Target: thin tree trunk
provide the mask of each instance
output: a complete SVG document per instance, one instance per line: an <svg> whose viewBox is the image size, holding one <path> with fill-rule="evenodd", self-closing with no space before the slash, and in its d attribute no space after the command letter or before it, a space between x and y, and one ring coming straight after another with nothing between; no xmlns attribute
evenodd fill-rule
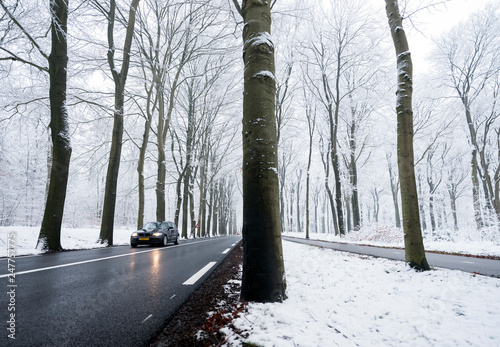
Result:
<svg viewBox="0 0 500 347"><path fill-rule="evenodd" d="M213 188L213 192L214 196L213 198L212 219L213 223L212 228L212 236L214 236L218 235L218 221L219 207L220 203L219 188L218 188L220 183L217 181L214 186Z"/></svg>
<svg viewBox="0 0 500 347"><path fill-rule="evenodd" d="M477 230L481 230L484 224L481 213L480 196L479 177L478 173L477 152L475 148L472 152L471 166L472 174L471 172L472 186L473 200L474 212Z"/></svg>
<svg viewBox="0 0 500 347"><path fill-rule="evenodd" d="M346 195L344 195L345 203L346 208L345 209L346 214L345 218L347 226L347 229L346 229L348 233L353 230L352 222L351 209L350 207L351 203L350 196Z"/></svg>
<svg viewBox="0 0 500 347"><path fill-rule="evenodd" d="M301 220L300 216L301 212L300 205L300 198L301 184L302 170L300 170L300 173L298 177L297 190L296 189L297 196L296 203L297 223L297 231L299 234L302 230L301 225Z"/></svg>
<svg viewBox="0 0 500 347"><path fill-rule="evenodd" d="M400 178L403 215L403 223L405 247L405 260L413 267L424 270L431 270L426 259L420 223L417 189L416 185L414 165L413 136L412 85L412 61L397 2L393 0L386 0L386 11L397 59L398 75L397 101L396 108L398 122L397 123L398 166Z"/></svg>
<svg viewBox="0 0 500 347"><path fill-rule="evenodd" d="M159 86L157 90L157 97L159 101L158 110L157 139L157 147L158 151L157 158L157 169L156 192L156 221L165 221L166 213L165 188L166 174L166 154L165 145L166 139L163 135L165 132L165 104L163 92L163 86Z"/></svg>
<svg viewBox="0 0 500 347"><path fill-rule="evenodd" d="M144 223L145 197L144 165L145 161L146 153L149 140L150 130L151 123L153 114L152 109L154 109L154 104L156 104L156 99L152 106L151 104L151 100L153 88L152 84L150 88L147 92L146 119L144 125L144 130L142 144L140 148L138 163L137 167L138 177L138 196L139 194L138 210L137 227L138 229L145 224Z"/></svg>
<svg viewBox="0 0 500 347"><path fill-rule="evenodd" d="M450 199L450 203L451 209L454 225L454 231L457 231L458 229L458 221L456 208L456 203L457 197L456 199L455 189L456 189L453 182L448 190L448 191Z"/></svg>
<svg viewBox="0 0 500 347"><path fill-rule="evenodd" d="M214 200L214 196L213 181L211 181L209 190L210 192L210 198L208 206L208 209L207 226L206 228L207 236L214 236L210 234L211 232L211 221L212 217Z"/></svg>
<svg viewBox="0 0 500 347"><path fill-rule="evenodd" d="M309 147L308 160L306 180L306 239L309 239L310 227L310 206L309 202L310 190L310 171L312 159L313 142L313 138L315 126L315 118L311 120L312 114L311 110L308 111L309 114L307 118L308 119L309 139Z"/></svg>
<svg viewBox="0 0 500 347"><path fill-rule="evenodd" d="M188 195L189 193L189 202L190 222L190 226L191 234L195 237L199 237L200 235L199 233L200 229L196 227L196 222L195 211L194 202L193 185L194 177L193 178L192 176L190 185ZM196 176L196 174L192 175Z"/></svg>
<svg viewBox="0 0 500 347"><path fill-rule="evenodd" d="M352 119L350 129L349 148L350 146L350 178L352 189L351 199L352 213L353 229L358 231L361 225L360 216L359 205L358 190L357 181L358 183L357 169L356 152L357 148L356 137L357 126L356 121L356 112L355 107L351 106L351 117ZM351 105L352 103L352 94L349 94L349 98L351 99Z"/></svg>
<svg viewBox="0 0 500 347"><path fill-rule="evenodd" d="M389 172L390 184L393 201L394 208L395 212L395 223L397 228L401 228L401 222L399 210L398 196L399 186L399 182L397 182L397 179L393 172L389 154L387 154L388 168Z"/></svg>
<svg viewBox="0 0 500 347"><path fill-rule="evenodd" d="M206 149L205 147L201 149L200 164L200 180L199 189L200 193L199 202L199 209L197 223L199 232L199 236L205 237L205 220L206 198L206 192L207 190L205 186L206 174L206 167L208 164L208 157L206 154ZM207 146L204 142L201 146Z"/></svg>

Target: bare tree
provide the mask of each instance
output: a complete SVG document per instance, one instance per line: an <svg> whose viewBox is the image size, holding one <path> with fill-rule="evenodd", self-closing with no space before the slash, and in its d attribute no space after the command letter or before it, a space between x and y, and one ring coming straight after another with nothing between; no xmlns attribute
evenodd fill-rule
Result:
<svg viewBox="0 0 500 347"><path fill-rule="evenodd" d="M401 188L401 193L405 247L405 260L413 267L424 270L431 270L426 259L421 230L415 174L413 144L413 126L412 93L413 85L412 76L413 70L410 52L397 1L386 0L386 11L391 34L394 44L397 60L397 78L398 84L396 93L397 97L396 108L398 123L397 131L398 135L398 165Z"/></svg>
<svg viewBox="0 0 500 347"><path fill-rule="evenodd" d="M319 143L320 151L320 155L324 170L325 173L324 184L330 204L329 204L331 209L333 220L334 229L335 235L339 235L340 233L337 218L335 218L335 204L332 191L330 187L329 181L330 173L330 159L331 151L330 149L331 145L329 140L324 140L325 135L320 134L320 139ZM327 145L325 149L325 141Z"/></svg>
<svg viewBox="0 0 500 347"><path fill-rule="evenodd" d="M390 153L387 153L386 156L389 174L390 184L393 202L395 213L395 223L397 228L401 228L401 220L400 215L398 198L399 194L399 178L395 172L394 173L392 161Z"/></svg>
<svg viewBox="0 0 500 347"><path fill-rule="evenodd" d="M48 58L49 64L50 86L49 93L50 97L51 119L50 125L52 141L52 160L50 174L50 180L45 211L38 240L37 247L46 250L58 250L62 248L60 244L60 237L68 177L71 154L72 150L70 140L68 121L68 113L66 103L68 50L67 45L67 34L68 0L52 0L51 5L52 23L51 27L52 45L52 51Z"/></svg>
<svg viewBox="0 0 500 347"><path fill-rule="evenodd" d="M316 123L316 111L311 104L310 99L306 93L305 88L303 92L304 93L305 111L306 117L308 124L309 143L308 158L307 170L306 175L306 239L309 239L310 225L310 203L309 205L310 187L311 166L313 147L313 140L315 131ZM317 203L316 205L316 212L317 210Z"/></svg>
<svg viewBox="0 0 500 347"><path fill-rule="evenodd" d="M377 70L366 68L367 64L366 55L362 50L370 51L375 42L367 38L372 29L364 8L365 2L355 1L348 5L341 2L332 2L330 11L323 11L324 20L325 24L323 28L319 25L314 27L315 40L305 45L306 50L311 56L306 63L305 73L309 81L308 85L323 105L327 117L331 150L330 158L335 179L335 196L336 212L339 231L341 235L345 234L343 187L341 171L341 154L339 150L339 132L342 107L346 100L356 89L360 88L368 82ZM356 204L357 196L352 200ZM356 210L355 215L357 220L358 215Z"/></svg>
<svg viewBox="0 0 500 347"><path fill-rule="evenodd" d="M278 165L275 109L276 89L274 58L274 45L271 38L271 6L269 2L258 0L245 0L241 8L236 0L234 2L244 20L243 39L244 81L243 116L243 246L244 252L241 297L245 300L263 302L270 302L280 301L286 298L286 284L280 233Z"/></svg>
<svg viewBox="0 0 500 347"><path fill-rule="evenodd" d="M112 140L107 173L101 225L99 240L101 243L105 243L109 246L113 245L113 235L117 190L118 176L121 158L122 143L124 128L124 114L125 86L129 68L133 35L137 8L140 0L132 0L130 8L124 45L121 69L117 69L115 58L116 49L114 35L117 8L115 0L110 0L110 5L108 11L98 2L94 2L95 6L104 14L108 20L107 39L108 37L108 63L113 79L115 86L114 120Z"/></svg>
<svg viewBox="0 0 500 347"><path fill-rule="evenodd" d="M3 34L0 50L8 56L0 58L2 60L9 60L26 64L43 72L48 72L50 80L49 94L50 106L50 125L52 145L51 160L48 171L50 172L45 209L37 244L37 248L44 250L56 251L62 249L60 241L62 221L63 217L72 148L70 138L68 121L67 98L67 76L68 54L67 34L68 0L54 0L50 2L51 24L51 52L48 56L41 46L10 10L17 8L17 2L13 8L9 8L2 0L0 5L6 15L1 19L8 20L7 30ZM38 53L48 64L48 68L20 55L9 49L3 44L4 39L10 30L14 30L14 26L22 32L19 36L25 37L34 51Z"/></svg>
<svg viewBox="0 0 500 347"><path fill-rule="evenodd" d="M485 224L481 216L480 191L482 185L487 207L495 213L498 221L500 217L500 203L498 179L500 172L500 163L494 160L498 146L496 140L498 133L500 114L496 108L499 87L498 78L500 71L500 56L498 52L499 34L500 29L499 12L500 6L496 4L490 4L482 11L472 14L469 20L449 32L438 43L440 51L438 56L447 66L450 85L456 92L463 106L472 153L471 164L471 177L473 185L473 198L477 228L479 229ZM490 112L476 107L476 113L474 107L478 103L479 99L488 93L492 107Z"/></svg>

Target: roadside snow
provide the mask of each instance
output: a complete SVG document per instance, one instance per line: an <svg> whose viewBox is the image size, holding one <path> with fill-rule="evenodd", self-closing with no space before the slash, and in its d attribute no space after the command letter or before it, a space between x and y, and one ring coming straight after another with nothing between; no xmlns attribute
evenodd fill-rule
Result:
<svg viewBox="0 0 500 347"><path fill-rule="evenodd" d="M16 243L15 248L17 256L28 255L33 255L43 253L35 248L40 230L40 227L0 227L0 257L7 257L7 234L14 232L16 235ZM64 249L87 249L104 247L107 246L96 242L99 237L99 228L86 228L76 229L63 227L61 234L61 244ZM114 245L127 245L130 241L130 235L134 230L130 229L118 228L114 230Z"/></svg>
<svg viewBox="0 0 500 347"><path fill-rule="evenodd" d="M261 346L462 346L500 346L500 330L497 325L500 319L500 280L457 271L440 269L418 273L408 267L402 262L373 258L287 242L283 242L288 298L283 303L265 304L250 303L246 314L233 321L240 334L224 327L228 340L225 346L236 346L245 342L254 343Z"/></svg>
<svg viewBox="0 0 500 347"><path fill-rule="evenodd" d="M495 256L500 257L500 240L495 241L481 240L481 236L476 230L462 230L457 232L453 231L447 232L441 231L441 234L445 234L452 235L450 241L442 240L438 240L437 236L433 236L429 234L424 234L424 246L426 251L440 251L440 252L486 256ZM358 231L354 231L342 237L336 236L332 233L310 233L310 239L344 243L349 243L398 248L404 248L403 231L398 228L382 225L363 227ZM305 238L305 232L287 232L282 235L294 237Z"/></svg>
<svg viewBox="0 0 500 347"><path fill-rule="evenodd" d="M238 346L244 341L264 346L470 346L500 346L500 331L497 326L500 319L500 280L457 271L439 269L427 272L418 273L410 269L402 262L373 258L287 242L283 243L288 299L282 303L268 304L249 304L248 312L233 322L240 333L224 328L228 338L226 346ZM360 243L402 247L402 236L398 229L380 228L360 231L341 238L328 234L310 234L311 238L342 242ZM7 256L7 234L16 232L16 255L40 254L35 248L39 231L39 227L0 227L0 257ZM426 242L426 248L480 254L500 255L500 246L492 242L476 242L458 239L454 242ZM63 228L61 242L64 249L76 249L104 247L97 243L100 228L77 229ZM127 245L132 229L116 228L114 236L115 245ZM296 233L286 234L302 238L306 235Z"/></svg>
<svg viewBox="0 0 500 347"><path fill-rule="evenodd" d="M353 243L389 247L404 248L402 229L380 225L378 226L364 227L343 237L336 236L332 233L310 233L310 239L347 243ZM479 235L471 236L478 233L466 230L459 233L455 232L453 241L432 241L429 234L424 236L424 244L427 251L431 250L452 253L500 257L500 241L481 241ZM7 257L7 236L9 232L15 232L17 237L16 250L18 256L40 254L41 252L35 248L39 232L39 227L0 227L0 257ZM99 227L78 229L62 227L61 244L64 249L85 249L106 247L96 242L99 236ZM114 245L128 245L130 236L135 228L115 227L114 240ZM305 232L300 233L294 232L287 232L282 235L294 237L305 238Z"/></svg>

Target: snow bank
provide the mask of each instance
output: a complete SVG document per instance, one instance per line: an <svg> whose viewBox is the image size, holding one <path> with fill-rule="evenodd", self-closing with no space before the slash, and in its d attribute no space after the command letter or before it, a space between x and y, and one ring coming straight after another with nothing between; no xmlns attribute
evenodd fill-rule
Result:
<svg viewBox="0 0 500 347"><path fill-rule="evenodd" d="M228 339L226 346L240 345L243 341L264 346L458 346L500 346L500 331L496 325L500 320L500 280L456 271L442 269L419 273L412 270L402 262L378 259L287 242L283 242L283 246L288 289L288 298L284 303L266 304L249 303L248 312L233 322L238 332L225 328Z"/></svg>
<svg viewBox="0 0 500 347"><path fill-rule="evenodd" d="M442 240L435 240L438 238L430 234L424 234L424 246L427 251L436 251L449 253L464 254L483 256L495 256L500 257L500 243L481 239L481 235L477 232L472 230L463 230L458 232L453 231L440 233L450 235L450 241ZM310 239L344 243L349 243L398 248L404 248L404 240L403 231L399 228L383 225L373 225L375 226L363 227L358 231L354 231L343 237L336 236L332 233L325 234L319 233L310 233ZM305 232L287 232L282 235L305 238Z"/></svg>
<svg viewBox="0 0 500 347"><path fill-rule="evenodd" d="M40 227L0 227L0 257L7 257L7 235L12 232L16 232L16 256L38 254L43 253L35 248L38 238ZM61 235L61 244L64 249L87 249L104 247L106 246L96 242L99 237L99 227L94 228L84 228L78 229L66 228L62 228ZM135 230L122 228L117 228L114 232L114 245L127 245L130 241L130 234Z"/></svg>

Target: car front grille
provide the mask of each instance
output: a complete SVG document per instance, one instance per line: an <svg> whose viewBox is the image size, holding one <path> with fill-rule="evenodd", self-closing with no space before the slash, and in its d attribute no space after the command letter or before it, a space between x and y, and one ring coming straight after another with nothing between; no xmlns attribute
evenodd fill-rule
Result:
<svg viewBox="0 0 500 347"><path fill-rule="evenodd" d="M152 233L148 232L140 232L136 234L138 234L138 236L152 236Z"/></svg>

